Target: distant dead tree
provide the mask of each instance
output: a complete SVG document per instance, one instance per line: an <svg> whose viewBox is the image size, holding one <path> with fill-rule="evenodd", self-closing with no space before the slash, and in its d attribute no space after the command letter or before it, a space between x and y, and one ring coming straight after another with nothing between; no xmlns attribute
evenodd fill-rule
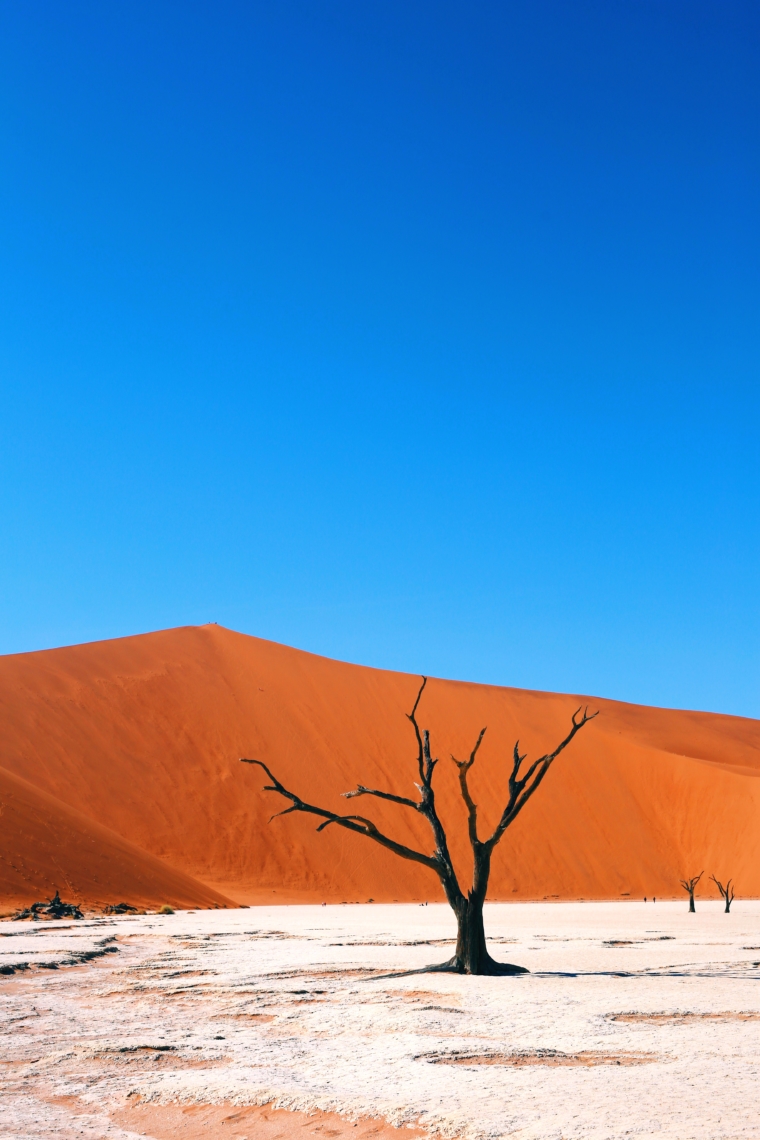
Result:
<svg viewBox="0 0 760 1140"><path fill-rule="evenodd" d="M502 975L528 972L521 967L494 961L487 950L483 916L493 852L505 832L540 785L553 762L585 724L599 713L588 715L587 708L579 719L580 708L573 713L571 730L552 752L537 759L523 773L522 766L527 756L519 754L519 741L514 745L508 800L494 831L486 840L480 840L477 828L477 807L468 788L468 774L474 763L486 730L482 729L467 760L461 761L451 757L458 769L460 791L468 811L468 832L473 855L473 881L466 895L461 890L449 851L447 837L436 810L432 776L439 759L432 758L428 729L421 732L417 719L417 710L428 680L424 677L409 718L416 735L419 800L359 785L356 789L342 794L349 799L371 795L409 808L423 815L432 830L435 847L432 855L413 849L388 837L368 818L357 815L341 815L305 802L282 784L262 761L242 758L242 762L260 766L272 782L263 789L277 792L292 804L271 818L297 811L314 815L324 820L316 829L319 833L332 823L368 838L402 858L419 863L435 872L457 919L457 938L455 954L450 960L426 970L482 975Z"/></svg>
<svg viewBox="0 0 760 1140"><path fill-rule="evenodd" d="M718 888L721 895L725 902L725 913L730 913L730 907L734 897L734 892L731 885L732 881L729 879L725 887L714 876L710 875L712 880Z"/></svg>
<svg viewBox="0 0 760 1140"><path fill-rule="evenodd" d="M689 913L695 913L694 891L704 872L704 871L697 876L687 880L680 880L680 883L684 890L688 892L689 896Z"/></svg>

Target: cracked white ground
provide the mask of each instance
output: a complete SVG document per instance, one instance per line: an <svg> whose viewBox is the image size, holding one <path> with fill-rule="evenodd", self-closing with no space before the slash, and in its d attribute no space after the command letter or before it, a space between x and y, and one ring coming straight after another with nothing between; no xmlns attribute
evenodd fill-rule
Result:
<svg viewBox="0 0 760 1140"><path fill-rule="evenodd" d="M4 1137L134 1137L108 1115L133 1101L260 1104L331 1110L350 1116L378 1115L396 1124L414 1123L447 1136L552 1138L646 1136L710 1139L760 1137L760 902L736 900L731 915L722 913L722 903L697 899L697 915L688 915L686 897L678 902L488 904L485 926L494 957L529 967L530 975L482 979L437 973L390 979L377 976L445 960L453 951L454 918L446 905L299 906L56 922L0 923L0 966L16 970L0 977L2 1008L2 1108L0 1132Z"/></svg>

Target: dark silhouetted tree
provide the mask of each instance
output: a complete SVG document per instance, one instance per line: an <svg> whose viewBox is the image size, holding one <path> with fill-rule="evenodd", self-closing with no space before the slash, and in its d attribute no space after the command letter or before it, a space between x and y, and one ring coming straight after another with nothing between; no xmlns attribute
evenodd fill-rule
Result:
<svg viewBox="0 0 760 1140"><path fill-rule="evenodd" d="M586 723L599 713L588 715L587 708L579 719L580 708L572 715L570 731L554 750L536 760L523 770L526 756L519 753L519 740L514 746L507 803L492 834L484 840L478 836L477 807L468 788L468 774L475 761L486 730L482 729L467 760L452 759L457 766L460 790L468 812L468 831L473 857L472 885L465 895L460 887L449 851L447 837L437 812L432 778L439 759L432 757L429 732L418 727L417 710L428 679L424 677L409 718L416 737L419 800L359 785L356 789L342 794L349 799L372 796L415 810L426 819L432 831L435 846L431 854L416 850L394 840L380 831L371 819L358 815L341 815L307 803L283 785L262 761L244 758L242 762L261 766L271 782L264 790L276 792L290 801L290 806L270 818L295 812L311 814L322 819L318 832L333 824L368 838L404 859L416 862L432 870L438 877L457 920L457 938L455 954L449 961L426 969L480 975L500 975L526 972L522 967L496 962L487 951L483 917L493 852L505 832L540 785L554 761Z"/></svg>
<svg viewBox="0 0 760 1140"><path fill-rule="evenodd" d="M712 880L718 888L725 902L725 913L730 913L730 907L734 897L734 892L731 885L732 881L729 879L725 887L714 876L710 876Z"/></svg>
<svg viewBox="0 0 760 1140"><path fill-rule="evenodd" d="M680 883L684 889L689 895L689 913L695 913L694 891L704 872L699 872L701 873L697 876L687 880L680 880Z"/></svg>

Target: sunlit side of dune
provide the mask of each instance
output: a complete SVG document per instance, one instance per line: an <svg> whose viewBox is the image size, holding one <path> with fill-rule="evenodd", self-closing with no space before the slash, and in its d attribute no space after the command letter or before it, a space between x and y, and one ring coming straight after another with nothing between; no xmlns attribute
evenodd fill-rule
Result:
<svg viewBox="0 0 760 1140"><path fill-rule="evenodd" d="M0 894L7 903L56 886L83 901L173 902L180 905L216 905L229 898L239 902L432 900L441 894L435 875L333 826L317 836L314 819L293 815L267 822L285 804L262 789L262 771L239 763L240 756L260 758L303 797L333 809L367 814L397 839L429 852L432 838L415 811L365 798L346 802L339 794L361 784L414 796L415 740L407 718L420 678L333 661L213 626L187 628L0 659L0 804ZM600 714L559 758L540 790L507 833L494 859L491 896L499 899L675 896L679 878L702 871L736 879L738 894L760 895L760 722L721 715L656 709L588 698ZM587 698L431 679L420 705L419 722L432 731L439 802L464 884L468 869L465 819L449 754L464 757L484 724L489 727L471 780L484 835L495 823L505 799L512 747L517 736L531 757L550 749L566 734L573 710Z"/></svg>

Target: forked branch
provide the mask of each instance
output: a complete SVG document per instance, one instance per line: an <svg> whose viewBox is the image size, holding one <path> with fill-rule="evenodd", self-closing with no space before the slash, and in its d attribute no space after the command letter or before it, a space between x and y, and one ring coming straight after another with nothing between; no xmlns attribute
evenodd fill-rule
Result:
<svg viewBox="0 0 760 1140"><path fill-rule="evenodd" d="M729 878L725 887L721 883L713 874L710 877L718 888L721 895L725 898L728 896L729 892L731 892L731 900L734 896L731 887L732 880Z"/></svg>
<svg viewBox="0 0 760 1140"><path fill-rule="evenodd" d="M416 717L416 712L423 693L427 683L427 677L423 676L422 683L413 707L411 713L406 715L413 725L418 748L418 766L420 781L424 784L425 780L424 757L424 748L423 741ZM430 774L432 777L432 768Z"/></svg>
<svg viewBox="0 0 760 1140"><path fill-rule="evenodd" d="M353 791L343 794L348 798L369 795L413 808L427 819L434 836L436 847L434 855L428 855L397 842L381 832L373 822L365 817L339 814L306 802L285 787L262 761L246 759L242 762L259 765L272 781L264 789L276 792L291 801L291 806L276 814L281 815L298 812L315 815L323 820L317 830L321 831L331 823L369 838L403 858L423 864L436 872L452 905L462 897L448 849L446 834L437 814L432 783L433 774L438 761L432 758L428 731L421 732L416 717L417 710L428 679L424 676L412 709L407 715L413 726L418 747L419 801L406 797L360 785Z"/></svg>
<svg viewBox="0 0 760 1140"><path fill-rule="evenodd" d="M474 848L478 846L480 842L477 832L477 806L473 800L468 786L467 777L468 772L474 763L480 746L487 729L484 726L479 735L468 760L459 762L452 754L451 758L459 770L459 781L461 794L468 810L468 829L470 841Z"/></svg>
<svg viewBox="0 0 760 1140"><path fill-rule="evenodd" d="M428 730L421 731L416 716L418 707L428 679L424 676L411 712L407 715L414 728L418 748L417 763L420 782L416 785L420 794L419 800L360 785L354 790L343 794L347 799L368 795L412 808L427 819L435 840L435 853L428 855L397 842L381 832L373 821L358 815L341 815L308 803L285 787L262 761L244 758L242 762L259 765L272 782L263 790L274 791L290 801L290 806L272 817L297 812L315 815L323 820L316 830L321 831L332 823L369 838L403 858L423 864L436 872L442 883L449 902L454 905L463 898L449 853L446 835L436 811L432 780L438 760L432 757Z"/></svg>
<svg viewBox="0 0 760 1140"><path fill-rule="evenodd" d="M679 881L684 890L692 896L697 885L704 873L704 871L699 873L699 875L687 880L685 879Z"/></svg>
<svg viewBox="0 0 760 1140"><path fill-rule="evenodd" d="M725 902L725 909L726 913L729 913L731 904L734 898L734 891L732 887L732 880L729 879L725 887L722 884L714 875L709 876L718 888Z"/></svg>
<svg viewBox="0 0 760 1140"><path fill-rule="evenodd" d="M519 755L519 739L515 744L513 752L512 771L509 778L509 798L501 817L493 833L484 845L490 852L499 842L507 828L513 821L540 785L553 762L570 743L578 732L591 720L598 716L598 711L589 715L587 706L579 720L580 706L572 715L572 727L566 736L552 752L539 758L521 775L521 768L527 754Z"/></svg>
<svg viewBox="0 0 760 1140"><path fill-rule="evenodd" d="M353 798L365 795L370 795L424 812L424 788L430 788L432 781L432 776L436 761L431 760L428 746L426 758L426 743L428 734L425 732L425 739L420 731L416 717L416 712L427 682L427 677L423 676L421 685L414 703L411 713L406 715L413 725L418 746L418 770L422 787L417 785L422 795L422 799L418 801L409 798L359 785L356 789L342 794L343 798Z"/></svg>
<svg viewBox="0 0 760 1140"><path fill-rule="evenodd" d="M418 768L420 783L416 785L420 794L420 799L417 809L427 819L435 840L438 872L448 900L453 907L463 898L449 851L446 833L437 814L432 783L433 774L439 759L433 759L431 753L429 731L425 730L421 732L416 717L417 708L427 683L427 677L424 677L411 713L407 715L413 726L418 746Z"/></svg>

